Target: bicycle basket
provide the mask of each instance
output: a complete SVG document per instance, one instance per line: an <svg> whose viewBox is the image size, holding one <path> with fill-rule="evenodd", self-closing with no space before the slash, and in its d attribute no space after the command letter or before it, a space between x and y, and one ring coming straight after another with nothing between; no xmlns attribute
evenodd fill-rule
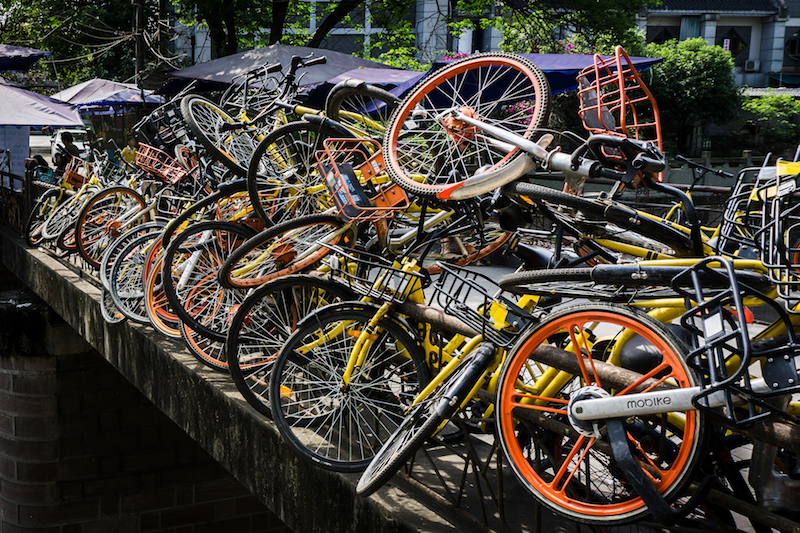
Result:
<svg viewBox="0 0 800 533"><path fill-rule="evenodd" d="M72 157L63 172L63 183L77 189L81 188L91 176L92 168L91 164L77 157Z"/></svg>
<svg viewBox="0 0 800 533"><path fill-rule="evenodd" d="M613 57L594 56L594 65L582 70L577 76L579 87L578 93L580 105L579 114L586 129L592 133L615 134L644 141L655 142L659 149L663 149L659 114L657 105L650 91L641 79L628 55L622 47L617 46ZM619 159L618 155L611 151L605 155L611 159Z"/></svg>
<svg viewBox="0 0 800 533"><path fill-rule="evenodd" d="M692 347L686 359L689 365L696 370L701 386L701 392L693 398L694 405L715 417L724 419L736 426L750 425L758 420L774 415L777 409L766 400L772 396L789 394L798 390L795 360L799 348L793 337L791 320L785 310L770 297L738 280L731 262L720 257L708 257L674 278L671 286L685 300L687 312L680 319L681 326L692 334ZM788 336L760 341L751 341L746 318L745 302L769 305L776 312L786 328ZM754 377L750 364L760 359L762 379Z"/></svg>
<svg viewBox="0 0 800 533"><path fill-rule="evenodd" d="M356 294L383 302L388 302L400 305L406 301L410 295L416 291L420 291L429 285L430 281L429 277L423 272L404 269L401 265L392 262L381 256L361 251L356 253L352 250L346 250L338 246L320 243L334 251L335 255L326 261L336 275L342 279Z"/></svg>
<svg viewBox="0 0 800 533"><path fill-rule="evenodd" d="M758 243L761 254L761 261L768 269L770 278L777 286L779 296L785 299L787 309L791 312L800 313L800 309L795 309L800 303L800 205L797 179L800 175L800 163L794 163L779 161L776 166L776 179L754 190L752 196L759 202L763 203L761 222L761 230L758 235Z"/></svg>
<svg viewBox="0 0 800 533"><path fill-rule="evenodd" d="M734 188L724 207L719 238L715 246L717 253L742 258L757 258L759 253L756 241L756 237L761 227L763 203L752 192L775 180L776 167L772 167L747 168L740 171Z"/></svg>
<svg viewBox="0 0 800 533"><path fill-rule="evenodd" d="M411 204L403 189L390 181L384 171L384 163L379 143L370 139L326 139L323 143L323 150L317 151L316 156L320 171L339 211L339 215L346 220L358 222L373 221L392 217L396 211L405 209Z"/></svg>
<svg viewBox="0 0 800 533"><path fill-rule="evenodd" d="M170 156L166 153L152 146L140 142L137 150L135 160L135 164L147 172L164 181L173 185L177 183L189 173Z"/></svg>
<svg viewBox="0 0 800 533"><path fill-rule="evenodd" d="M446 314L454 316L481 334L487 340L500 347L508 347L515 341L517 336L535 317L518 306L510 299L503 295L496 283L487 276L474 271L448 264L439 262L442 272L434 284L435 298L438 305L442 307ZM495 291L493 295L488 291Z"/></svg>

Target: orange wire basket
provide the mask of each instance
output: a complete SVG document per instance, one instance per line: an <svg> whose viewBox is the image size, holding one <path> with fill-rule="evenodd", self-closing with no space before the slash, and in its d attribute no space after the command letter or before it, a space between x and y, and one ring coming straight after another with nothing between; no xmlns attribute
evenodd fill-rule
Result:
<svg viewBox="0 0 800 533"><path fill-rule="evenodd" d="M621 46L617 46L613 57L604 58L595 54L593 66L587 67L578 74L580 108L579 113L585 128L592 133L617 135L656 143L659 149L663 150L659 112L653 95L641 79L629 57ZM620 155L612 152L604 154L610 159L620 159Z"/></svg>
<svg viewBox="0 0 800 533"><path fill-rule="evenodd" d="M388 180L388 176L384 172L384 163L379 142L369 139L325 139L322 150L316 152L318 167L340 213L345 220L358 222L373 221L392 217L396 211L407 209L410 204L408 197L400 187ZM382 184L378 176L382 176L386 179Z"/></svg>
<svg viewBox="0 0 800 533"><path fill-rule="evenodd" d="M173 185L177 183L187 175L188 173L181 165L165 152L144 143L140 143L137 150L135 160L135 164L147 172Z"/></svg>
<svg viewBox="0 0 800 533"><path fill-rule="evenodd" d="M77 157L72 157L63 172L63 183L64 183L76 189L82 187L91 176L92 170L91 164Z"/></svg>

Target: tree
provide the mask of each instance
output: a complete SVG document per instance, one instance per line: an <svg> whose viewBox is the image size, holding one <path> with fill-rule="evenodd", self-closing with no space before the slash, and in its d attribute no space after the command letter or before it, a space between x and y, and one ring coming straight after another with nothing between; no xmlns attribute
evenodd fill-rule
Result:
<svg viewBox="0 0 800 533"><path fill-rule="evenodd" d="M49 81L56 76L63 85L69 85L93 77L102 77L122 81L133 80L135 68L135 51L132 21L132 6L130 2L109 3L103 0L0 0L0 43L32 47L50 51L54 53L50 59L41 61L31 75ZM158 0L140 0L146 14L143 29L146 37L154 42L157 32L158 10Z"/></svg>
<svg viewBox="0 0 800 533"><path fill-rule="evenodd" d="M753 115L752 123L757 126L760 133L759 137L763 140L766 150L778 152L782 149L795 147L800 141L800 103L791 96L774 91L744 101L742 107L744 111Z"/></svg>
<svg viewBox="0 0 800 533"><path fill-rule="evenodd" d="M457 0L455 14L451 25L457 33L466 29L495 27L503 33L504 39L501 45L505 51L520 52L564 53L563 42L578 35L583 46L581 52L595 52L603 40L625 45L631 31L635 14L650 4L654 4L656 0L553 0L539 1L517 0Z"/></svg>
<svg viewBox="0 0 800 533"><path fill-rule="evenodd" d="M734 62L730 54L718 46L709 46L702 37L678 42L674 40L661 44L652 43L647 46L647 55L664 59L652 68L652 80L649 84L659 108L662 125L662 133L668 151L686 152L691 143L691 130L693 126L710 124L723 125L735 118L741 106L740 90L735 84L733 77Z"/></svg>

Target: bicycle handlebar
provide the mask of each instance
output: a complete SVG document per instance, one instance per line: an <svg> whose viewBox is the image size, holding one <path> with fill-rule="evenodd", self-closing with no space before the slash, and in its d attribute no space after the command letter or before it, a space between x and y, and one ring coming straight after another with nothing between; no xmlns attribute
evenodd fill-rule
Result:
<svg viewBox="0 0 800 533"><path fill-rule="evenodd" d="M603 177L629 183L637 172L660 172L666 167L663 155L656 145L652 143L615 135L597 134L590 136L584 146L572 153L562 153L559 147L549 151L543 146L506 129L489 124L467 115L455 108L437 116L440 120L449 115L456 120L477 128L502 142L492 143L502 150L511 151L515 146L528 155L498 169L475 175L446 189L439 194L440 199L464 200L483 194L514 181L535 167L535 162L540 162L545 170L562 172L569 178L587 178ZM604 155L603 148L617 149L626 157L624 161L611 161ZM590 150L596 159L583 157ZM626 169L620 171L619 165Z"/></svg>
<svg viewBox="0 0 800 533"><path fill-rule="evenodd" d="M699 163L693 161L679 154L675 156L675 159L679 161L687 164L691 167L706 171L703 173L711 173L722 177L729 178L733 178L734 174L720 170L709 167Z"/></svg>

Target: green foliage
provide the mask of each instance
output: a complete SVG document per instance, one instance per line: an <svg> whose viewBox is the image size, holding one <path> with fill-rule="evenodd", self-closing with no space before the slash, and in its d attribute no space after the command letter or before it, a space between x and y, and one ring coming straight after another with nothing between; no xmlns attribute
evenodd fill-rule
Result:
<svg viewBox="0 0 800 533"><path fill-rule="evenodd" d="M493 0L457 0L457 11L462 17L450 24L456 33L475 27L495 27L503 33L504 39L500 46L506 51L513 52L569 53L573 49L564 43L576 46L578 50L570 53L595 53L609 42L627 47L641 40L632 29L635 13L648 5L655 4L657 0L581 0L537 2L514 1L500 2Z"/></svg>
<svg viewBox="0 0 800 533"><path fill-rule="evenodd" d="M741 106L740 89L735 85L733 77L733 61L731 55L718 46L709 46L702 37L679 42L674 40L662 44L650 43L646 50L648 56L663 58L661 62L652 67L652 81L648 81L659 108L662 122L662 133L668 150L673 153L675 149L683 152L688 147L690 131L694 124L709 124L724 125L735 118Z"/></svg>
<svg viewBox="0 0 800 533"><path fill-rule="evenodd" d="M59 82L62 88L93 77L102 77L120 81L130 81L134 75L134 42L132 32L132 7L130 2L110 2L99 0L0 0L0 42L11 45L32 47L53 52L51 57L40 60L35 68L26 74L28 82L36 89L46 93L57 91L58 87L41 88L40 84ZM154 35L157 21L157 0L142 0L146 17L143 23L150 35Z"/></svg>
<svg viewBox="0 0 800 533"><path fill-rule="evenodd" d="M753 115L751 124L757 126L762 140L768 150L790 147L797 145L800 140L800 102L789 95L779 94L776 90L766 94L745 100L742 106L743 110Z"/></svg>
<svg viewBox="0 0 800 533"><path fill-rule="evenodd" d="M402 21L394 26L392 32L383 33L379 36L373 35L371 39L369 49L358 55L365 58L376 59L383 63L400 69L420 71L427 71L431 64L418 61L419 50L414 45L415 39L411 21Z"/></svg>

